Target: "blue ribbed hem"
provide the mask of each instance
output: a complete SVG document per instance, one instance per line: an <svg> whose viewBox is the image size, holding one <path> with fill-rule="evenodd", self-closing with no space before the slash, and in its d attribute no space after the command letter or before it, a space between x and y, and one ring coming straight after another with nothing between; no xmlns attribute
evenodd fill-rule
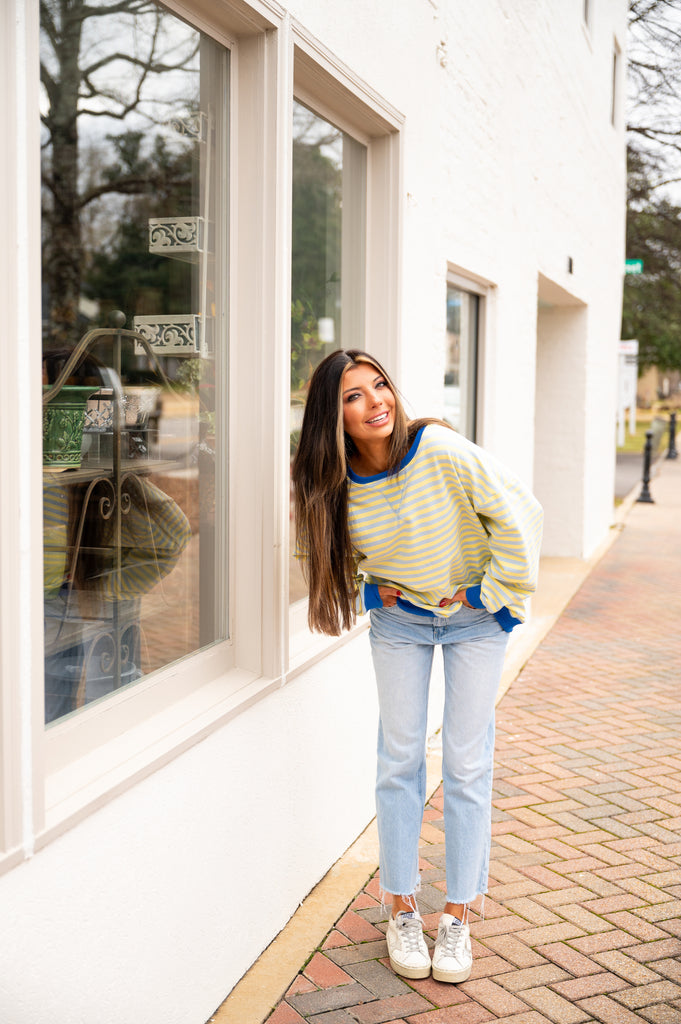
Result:
<svg viewBox="0 0 681 1024"><path fill-rule="evenodd" d="M384 606L378 588L378 584L370 583L365 583L364 586L363 602L366 611Z"/></svg>
<svg viewBox="0 0 681 1024"><path fill-rule="evenodd" d="M468 602L473 608L480 609L484 608L481 598L481 585L466 588L466 598Z"/></svg>
<svg viewBox="0 0 681 1024"><path fill-rule="evenodd" d="M493 614L502 629L509 633L522 621L514 617L506 607L503 607ZM416 606L402 598L397 598L396 605L406 612L424 617L435 618L437 613ZM365 606L368 610L375 607L382 607L382 602L378 593L378 585L372 584L365 584ZM485 607L481 599L481 586L474 586L466 589L466 598L471 607L484 610ZM374 589L377 596L377 604L372 603ZM371 587L372 598L367 593Z"/></svg>
<svg viewBox="0 0 681 1024"><path fill-rule="evenodd" d="M434 618L435 614L427 610L414 605L402 598L397 598L397 606L409 613L427 617Z"/></svg>

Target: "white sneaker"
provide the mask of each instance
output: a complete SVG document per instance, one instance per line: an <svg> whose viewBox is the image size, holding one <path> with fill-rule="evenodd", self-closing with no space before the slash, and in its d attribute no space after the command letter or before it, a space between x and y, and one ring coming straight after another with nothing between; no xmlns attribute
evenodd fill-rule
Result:
<svg viewBox="0 0 681 1024"><path fill-rule="evenodd" d="M437 938L432 963L432 975L435 980L443 982L456 983L465 981L470 975L472 968L472 957L469 926L460 923L454 916L447 914L442 914L440 919Z"/></svg>
<svg viewBox="0 0 681 1024"><path fill-rule="evenodd" d="M386 936L391 966L396 973L409 979L422 979L428 977L431 971L431 958L423 934L423 922L418 914L410 912L402 912L390 917Z"/></svg>

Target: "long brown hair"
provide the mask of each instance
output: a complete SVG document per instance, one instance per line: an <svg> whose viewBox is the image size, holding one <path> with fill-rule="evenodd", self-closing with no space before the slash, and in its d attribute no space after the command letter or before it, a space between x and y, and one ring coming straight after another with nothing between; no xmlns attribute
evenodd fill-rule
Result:
<svg viewBox="0 0 681 1024"><path fill-rule="evenodd" d="M348 369L360 363L369 363L384 378L395 399L394 426L390 439L387 472L396 473L420 426L429 420L408 421L395 386L377 359L360 350L339 350L330 354L316 368L310 383L299 442L292 469L295 506L298 553L302 560L309 591L308 621L311 628L335 637L354 623L357 586L355 581L356 561L361 555L353 549L348 526L347 468L356 448L343 428L342 383Z"/></svg>

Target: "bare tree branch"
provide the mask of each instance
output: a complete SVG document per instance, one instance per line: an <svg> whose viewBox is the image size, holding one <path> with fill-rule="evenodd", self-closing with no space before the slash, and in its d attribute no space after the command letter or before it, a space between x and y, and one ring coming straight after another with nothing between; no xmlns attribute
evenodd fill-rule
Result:
<svg viewBox="0 0 681 1024"><path fill-rule="evenodd" d="M40 63L40 78L47 91L50 98L54 97L56 95L57 87L57 83L48 70L44 63Z"/></svg>
<svg viewBox="0 0 681 1024"><path fill-rule="evenodd" d="M54 49L58 45L59 37L58 31L50 10L47 4L42 0L40 1L40 13L41 29L44 30Z"/></svg>
<svg viewBox="0 0 681 1024"><path fill-rule="evenodd" d="M655 175L655 188L663 188L681 178L681 40L681 0L630 0L629 9L628 70L629 96L627 130L630 139L636 139L645 152L656 155L658 163L665 165L664 171Z"/></svg>
<svg viewBox="0 0 681 1024"><path fill-rule="evenodd" d="M106 6L91 7L84 4L82 6L82 18L103 17L118 13L133 14L141 14L145 13L158 12L156 5L148 0L121 0L121 2Z"/></svg>
<svg viewBox="0 0 681 1024"><path fill-rule="evenodd" d="M194 89L199 33L189 28L181 32L173 16L150 0L39 0L41 19L41 83L47 102L42 108L43 140L43 184L45 236L45 278L50 304L50 334L55 338L68 339L77 321L81 281L88 257L85 210L97 211L104 197L150 197L180 189L186 195L188 187L176 147L166 158L160 142L151 145L150 157L145 156L151 142L148 131L138 131L140 122L157 120L165 103L185 103L178 95L175 73L185 71L182 88L188 92ZM105 143L93 129L92 136L101 152L101 159L84 181L82 143L91 134L84 127L93 118L113 119L123 125L119 135L109 137ZM163 83L164 74L174 83L170 95Z"/></svg>
<svg viewBox="0 0 681 1024"><path fill-rule="evenodd" d="M91 89L97 91L90 82L91 75L102 68L116 61L122 61L141 68L144 74L176 70L185 66L188 60L180 63L168 64L154 61L150 58L144 59L128 54L116 52L101 59L88 67L81 69L81 76Z"/></svg>
<svg viewBox="0 0 681 1024"><path fill-rule="evenodd" d="M115 194L136 195L154 192L156 183L148 174L143 175L132 175L126 178L118 178L114 181L103 183L86 191L80 196L78 205L81 210L94 200L106 194Z"/></svg>

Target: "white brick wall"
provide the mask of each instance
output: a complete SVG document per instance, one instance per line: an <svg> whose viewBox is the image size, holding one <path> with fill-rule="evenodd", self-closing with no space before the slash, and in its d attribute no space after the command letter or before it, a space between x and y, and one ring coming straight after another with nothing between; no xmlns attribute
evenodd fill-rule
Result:
<svg viewBox="0 0 681 1024"><path fill-rule="evenodd" d="M448 261L496 285L494 324L488 331L484 376L484 415L479 440L531 482L536 472L547 511L546 554L582 556L592 551L608 527L612 510L615 352L618 341L623 254L625 168L622 125L610 122L612 55L615 38L624 48L627 5L615 0L595 6L590 31L582 24L580 3L519 2L478 4L399 1L389 5L351 0L328 11L322 3L302 1L290 7L294 15L405 115L404 232L402 347L398 375L417 414L439 411L445 276ZM539 272L567 292L559 301L585 303L589 315L579 320L583 337L570 341L575 352L561 354L571 376L534 382L537 335L537 280ZM555 414L557 394L578 421L569 432ZM574 482L560 470L563 459L573 466Z"/></svg>

